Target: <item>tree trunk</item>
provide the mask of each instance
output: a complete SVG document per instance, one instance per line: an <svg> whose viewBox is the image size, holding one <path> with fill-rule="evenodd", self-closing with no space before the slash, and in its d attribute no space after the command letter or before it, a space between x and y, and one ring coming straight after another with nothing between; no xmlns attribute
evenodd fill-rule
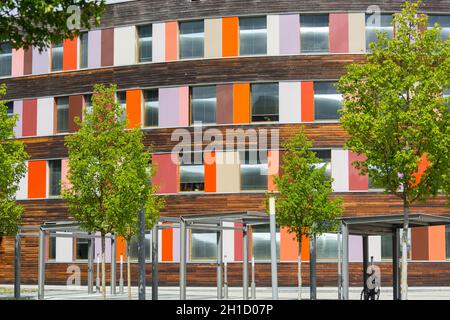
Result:
<svg viewBox="0 0 450 320"><path fill-rule="evenodd" d="M105 301L106 299L106 277L105 258L105 234L103 233L101 233L101 247L102 265L102 273L101 277L102 285L102 297Z"/></svg>
<svg viewBox="0 0 450 320"><path fill-rule="evenodd" d="M128 299L130 300L132 299L131 288L131 273L130 254L130 241L127 241L126 251L127 259L127 281Z"/></svg>
<svg viewBox="0 0 450 320"><path fill-rule="evenodd" d="M301 258L302 252L302 238L301 234L298 238L298 255L297 259L298 265L298 300L301 300L302 298L302 277L301 272L302 256Z"/></svg>
<svg viewBox="0 0 450 320"><path fill-rule="evenodd" d="M407 293L408 289L407 278L407 266L408 260L407 262L408 257L407 246L408 239L409 217L409 203L404 199L403 210L404 219L403 223L402 246L401 272L401 300L407 300Z"/></svg>

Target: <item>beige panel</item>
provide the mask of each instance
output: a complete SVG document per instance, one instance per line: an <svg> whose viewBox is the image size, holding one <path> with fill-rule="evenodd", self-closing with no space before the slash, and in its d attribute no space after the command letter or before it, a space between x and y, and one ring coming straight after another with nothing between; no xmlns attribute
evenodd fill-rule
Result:
<svg viewBox="0 0 450 320"><path fill-rule="evenodd" d="M222 19L204 19L205 44L204 53L205 58L214 58L221 57L222 53Z"/></svg>
<svg viewBox="0 0 450 320"><path fill-rule="evenodd" d="M349 27L349 53L364 53L366 45L365 44L365 13L348 13Z"/></svg>
<svg viewBox="0 0 450 320"><path fill-rule="evenodd" d="M239 156L239 152L216 152L216 192L240 192L240 175Z"/></svg>

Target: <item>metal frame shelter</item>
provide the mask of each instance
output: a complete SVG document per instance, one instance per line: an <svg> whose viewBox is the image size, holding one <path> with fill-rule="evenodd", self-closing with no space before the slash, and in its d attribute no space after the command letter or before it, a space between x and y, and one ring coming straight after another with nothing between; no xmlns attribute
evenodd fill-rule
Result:
<svg viewBox="0 0 450 320"><path fill-rule="evenodd" d="M393 277L393 297L395 301L401 299L400 282L400 270L399 266L400 252L400 231L403 227L404 214L396 215L371 216L349 217L345 217L341 218L341 227L338 236L338 298L346 300L349 299L349 251L348 249L349 243L348 239L350 234L363 236L363 277L365 286L367 279L366 271L368 266L368 236L375 235L392 234L392 243L393 255L392 259ZM440 216L418 213L409 215L409 228L440 225L450 225L450 216Z"/></svg>

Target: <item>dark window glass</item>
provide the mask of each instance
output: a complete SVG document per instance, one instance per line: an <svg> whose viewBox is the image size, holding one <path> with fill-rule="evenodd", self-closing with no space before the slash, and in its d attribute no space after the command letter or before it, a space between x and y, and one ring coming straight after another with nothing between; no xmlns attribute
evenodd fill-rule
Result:
<svg viewBox="0 0 450 320"><path fill-rule="evenodd" d="M442 28L441 35L441 36L443 40L447 40L449 38L450 34L450 15L429 15L428 18L428 26L430 27L434 27L436 23Z"/></svg>
<svg viewBox="0 0 450 320"><path fill-rule="evenodd" d="M335 234L329 233L325 233L316 237L316 254L318 259L337 259L338 253L337 235Z"/></svg>
<svg viewBox="0 0 450 320"><path fill-rule="evenodd" d="M180 59L191 58L202 58L204 55L204 20L200 21L180 22L179 26L180 28Z"/></svg>
<svg viewBox="0 0 450 320"><path fill-rule="evenodd" d="M84 106L87 112L87 113L91 113L92 111L92 94L88 94L84 96Z"/></svg>
<svg viewBox="0 0 450 320"><path fill-rule="evenodd" d="M248 18L239 18L240 51L240 55L251 55L266 54L267 50L267 26L266 17L250 17Z"/></svg>
<svg viewBox="0 0 450 320"><path fill-rule="evenodd" d="M48 161L49 173L49 196L59 196L61 193L61 160L50 160Z"/></svg>
<svg viewBox="0 0 450 320"><path fill-rule="evenodd" d="M199 87L191 87L191 100L192 116L191 123L201 122L203 124L207 124L216 123L216 86L203 86Z"/></svg>
<svg viewBox="0 0 450 320"><path fill-rule="evenodd" d="M144 126L149 127L154 126L158 126L158 92L157 88L152 90L145 90L144 93Z"/></svg>
<svg viewBox="0 0 450 320"><path fill-rule="evenodd" d="M88 66L88 32L84 32L80 34L80 68L87 68Z"/></svg>
<svg viewBox="0 0 450 320"><path fill-rule="evenodd" d="M1 44L0 45L0 76L9 76L11 75L12 61L12 48L10 44L8 43L3 43Z"/></svg>
<svg viewBox="0 0 450 320"><path fill-rule="evenodd" d="M300 26L301 52L307 53L324 52L329 52L329 19L328 15L300 15Z"/></svg>
<svg viewBox="0 0 450 320"><path fill-rule="evenodd" d="M270 260L271 258L270 229L270 225L256 225L252 227L252 242L253 256L255 260ZM277 259L279 259L280 253L280 233L279 226L277 226L276 231L276 239L277 255Z"/></svg>
<svg viewBox="0 0 450 320"><path fill-rule="evenodd" d="M335 86L335 82L314 82L314 106L315 120L335 120L339 119L338 111L342 106L342 96L337 90Z"/></svg>
<svg viewBox="0 0 450 320"><path fill-rule="evenodd" d="M268 178L267 152L249 151L240 151L239 154L240 159L240 163L241 190L267 190Z"/></svg>
<svg viewBox="0 0 450 320"><path fill-rule="evenodd" d="M326 174L327 178L331 179L332 176L331 171L331 150L327 149L319 149L317 150L312 150L316 153L316 157L320 159L322 163L318 164L319 169L320 168L326 165Z"/></svg>
<svg viewBox="0 0 450 320"><path fill-rule="evenodd" d="M446 259L450 259L450 226L446 226L446 236L445 234L446 242Z"/></svg>
<svg viewBox="0 0 450 320"><path fill-rule="evenodd" d="M57 112L57 132L60 133L68 132L69 122L69 98L67 97L58 97L60 98L56 98Z"/></svg>
<svg viewBox="0 0 450 320"><path fill-rule="evenodd" d="M252 122L265 121L279 121L279 95L278 86L277 82L272 84L252 84L251 87L252 118Z"/></svg>
<svg viewBox="0 0 450 320"><path fill-rule="evenodd" d="M217 259L217 232L205 230L191 230L191 260L213 260Z"/></svg>
<svg viewBox="0 0 450 320"><path fill-rule="evenodd" d="M117 101L123 111L122 116L121 114L120 120L125 120L126 118L126 91L121 91L116 93L117 99Z"/></svg>
<svg viewBox="0 0 450 320"><path fill-rule="evenodd" d="M130 259L134 261L138 261L138 241L137 237L133 237L131 240L130 245ZM146 231L145 238L145 259L147 260L151 260L151 234L147 232Z"/></svg>
<svg viewBox="0 0 450 320"><path fill-rule="evenodd" d="M49 237L49 245L48 260L55 260L56 258L56 238L54 237Z"/></svg>
<svg viewBox="0 0 450 320"><path fill-rule="evenodd" d="M180 165L180 191L188 192L197 191L204 191L204 169L203 158L201 163L195 163L195 154L191 153L188 161L184 156Z"/></svg>
<svg viewBox="0 0 450 320"><path fill-rule="evenodd" d="M75 242L75 249L76 253L75 258L77 260L86 260L88 259L88 255L89 241L88 239L77 238Z"/></svg>
<svg viewBox="0 0 450 320"><path fill-rule="evenodd" d="M382 235L381 238L381 258L384 259L392 259L392 235Z"/></svg>
<svg viewBox="0 0 450 320"><path fill-rule="evenodd" d="M369 51L369 44L373 42L377 42L377 33L382 32L387 34L388 39L392 39L393 35L392 16L391 14L381 14L379 19L372 15L366 15L366 24L365 28L366 40L366 50ZM378 24L379 21L379 26Z"/></svg>
<svg viewBox="0 0 450 320"><path fill-rule="evenodd" d="M375 183L371 177L369 173L368 178L368 189L372 189L376 190L379 189L383 189L383 186L380 184ZM375 168L376 170L376 167L372 166L368 167L371 168ZM377 171L379 171L378 169Z"/></svg>
<svg viewBox="0 0 450 320"><path fill-rule="evenodd" d="M138 29L138 38L139 44L138 42L139 50L139 62L147 62L152 61L152 25L147 25L145 26L139 26Z"/></svg>
<svg viewBox="0 0 450 320"><path fill-rule="evenodd" d="M12 117L14 113L14 105L12 101L10 101L6 103L7 109L7 115L8 117Z"/></svg>
<svg viewBox="0 0 450 320"><path fill-rule="evenodd" d="M62 70L63 66L63 44L61 43L57 43L52 45L51 56L51 70L54 71L58 71Z"/></svg>

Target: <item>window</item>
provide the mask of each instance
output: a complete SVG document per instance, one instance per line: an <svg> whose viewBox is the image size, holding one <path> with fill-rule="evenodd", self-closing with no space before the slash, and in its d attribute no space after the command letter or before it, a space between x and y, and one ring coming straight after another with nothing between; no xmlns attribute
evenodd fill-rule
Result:
<svg viewBox="0 0 450 320"><path fill-rule="evenodd" d="M56 237L49 237L48 240L49 238L48 256L48 260L55 260L56 258Z"/></svg>
<svg viewBox="0 0 450 320"><path fill-rule="evenodd" d="M300 20L300 26L301 52L306 53L329 52L329 19L328 15L301 15Z"/></svg>
<svg viewBox="0 0 450 320"><path fill-rule="evenodd" d="M270 225L256 225L252 227L252 248L253 256L255 260L270 260L271 258L270 229ZM277 259L279 259L280 253L280 230L278 225L276 231L276 239L277 255Z"/></svg>
<svg viewBox="0 0 450 320"><path fill-rule="evenodd" d="M144 93L144 126L149 127L159 126L158 125L158 92L157 88L152 90L145 90Z"/></svg>
<svg viewBox="0 0 450 320"><path fill-rule="evenodd" d="M69 98L67 97L58 97L60 98L56 98L57 118L57 133L63 133L68 132L69 128L68 129L69 123Z"/></svg>
<svg viewBox="0 0 450 320"><path fill-rule="evenodd" d="M217 240L218 236L217 232L205 230L191 230L191 260L213 260L217 259Z"/></svg>
<svg viewBox="0 0 450 320"><path fill-rule="evenodd" d="M428 26L429 28L433 27L437 23L441 28L442 26L441 36L443 40L447 40L450 35L450 15L431 15L429 16L428 17Z"/></svg>
<svg viewBox="0 0 450 320"><path fill-rule="evenodd" d="M51 70L54 71L61 71L63 67L63 46L62 41L61 43L57 43L52 45L51 56Z"/></svg>
<svg viewBox="0 0 450 320"><path fill-rule="evenodd" d="M316 238L316 255L317 259L337 259L338 253L338 247L337 234L331 233L323 233L325 234L318 235Z"/></svg>
<svg viewBox="0 0 450 320"><path fill-rule="evenodd" d="M137 237L133 237L130 242L130 250L129 254L130 256L130 260L135 261L137 261L139 256L138 251L138 239ZM151 260L151 236L150 232L146 232L145 237L145 259L147 260Z"/></svg>
<svg viewBox="0 0 450 320"><path fill-rule="evenodd" d="M368 175L368 189L376 190L383 189L383 185L375 183L371 177L369 173ZM371 166L368 167L372 169L377 169L378 172L381 171L376 168L378 167Z"/></svg>
<svg viewBox="0 0 450 320"><path fill-rule="evenodd" d="M14 105L12 101L10 101L6 103L7 109L7 115L8 117L12 117L14 114Z"/></svg>
<svg viewBox="0 0 450 320"><path fill-rule="evenodd" d="M377 33L382 32L387 34L388 39L392 39L393 35L392 16L391 14L381 14L379 20L372 15L366 15L366 24L365 28L366 40L366 51L370 51L369 44L373 42L377 42ZM376 25L379 21L380 25Z"/></svg>
<svg viewBox="0 0 450 320"><path fill-rule="evenodd" d="M117 101L117 102L120 106L123 111L123 112L119 120L123 120L122 121L126 119L126 91L121 91L116 93Z"/></svg>
<svg viewBox="0 0 450 320"><path fill-rule="evenodd" d="M82 32L80 35L79 40L80 38L80 67L81 69L89 67L88 66L88 32Z"/></svg>
<svg viewBox="0 0 450 320"><path fill-rule="evenodd" d="M321 159L321 163L316 166L320 168L321 168L326 165L326 170L325 172L328 179L331 179L332 175L331 174L331 150L327 149L322 149L318 150L314 150L315 153L317 158Z"/></svg>
<svg viewBox="0 0 450 320"><path fill-rule="evenodd" d="M48 162L49 174L49 182L48 180L49 188L49 196L52 197L59 196L61 193L61 160L49 160Z"/></svg>
<svg viewBox="0 0 450 320"><path fill-rule="evenodd" d="M89 243L89 239L77 238L74 240L75 248L75 260L87 260L88 258Z"/></svg>
<svg viewBox="0 0 450 320"><path fill-rule="evenodd" d="M446 259L450 259L450 226L447 225L446 228L445 238L446 240Z"/></svg>
<svg viewBox="0 0 450 320"><path fill-rule="evenodd" d="M204 20L200 21L180 22L179 28L180 32L180 59L193 58L202 58L204 55Z"/></svg>
<svg viewBox="0 0 450 320"><path fill-rule="evenodd" d="M92 102L92 94L86 94L88 95L84 95L84 108L85 108L87 113L92 113L92 107L93 109Z"/></svg>
<svg viewBox="0 0 450 320"><path fill-rule="evenodd" d="M266 17L251 17L247 18L239 18L239 25L240 47L240 55L257 55L266 54L267 50L267 26Z"/></svg>
<svg viewBox="0 0 450 320"><path fill-rule="evenodd" d="M191 123L201 122L203 124L212 124L216 123L216 86L201 86L197 87L191 87Z"/></svg>
<svg viewBox="0 0 450 320"><path fill-rule="evenodd" d="M240 151L240 174L241 190L267 190L268 180L268 173L267 152L249 151Z"/></svg>
<svg viewBox="0 0 450 320"><path fill-rule="evenodd" d="M3 43L1 44L0 45L0 76L9 76L11 75L12 61L12 48L10 44L8 43Z"/></svg>
<svg viewBox="0 0 450 320"><path fill-rule="evenodd" d="M315 120L338 120L339 118L338 110L342 108L342 95L336 91L335 82L314 82L314 108Z"/></svg>
<svg viewBox="0 0 450 320"><path fill-rule="evenodd" d="M191 153L188 158L182 157L180 168L180 192L196 192L204 190L204 170L203 157L200 163L195 161L195 153Z"/></svg>
<svg viewBox="0 0 450 320"><path fill-rule="evenodd" d="M263 121L279 121L279 102L278 83L272 83L270 84L252 84L251 87L252 121L254 122Z"/></svg>
<svg viewBox="0 0 450 320"><path fill-rule="evenodd" d="M387 234L381 236L381 259L392 259L393 253L392 248L393 250L392 241L392 235Z"/></svg>
<svg viewBox="0 0 450 320"><path fill-rule="evenodd" d="M139 62L147 62L152 61L152 25L147 25L145 26L140 26L137 28L138 34L138 42Z"/></svg>

